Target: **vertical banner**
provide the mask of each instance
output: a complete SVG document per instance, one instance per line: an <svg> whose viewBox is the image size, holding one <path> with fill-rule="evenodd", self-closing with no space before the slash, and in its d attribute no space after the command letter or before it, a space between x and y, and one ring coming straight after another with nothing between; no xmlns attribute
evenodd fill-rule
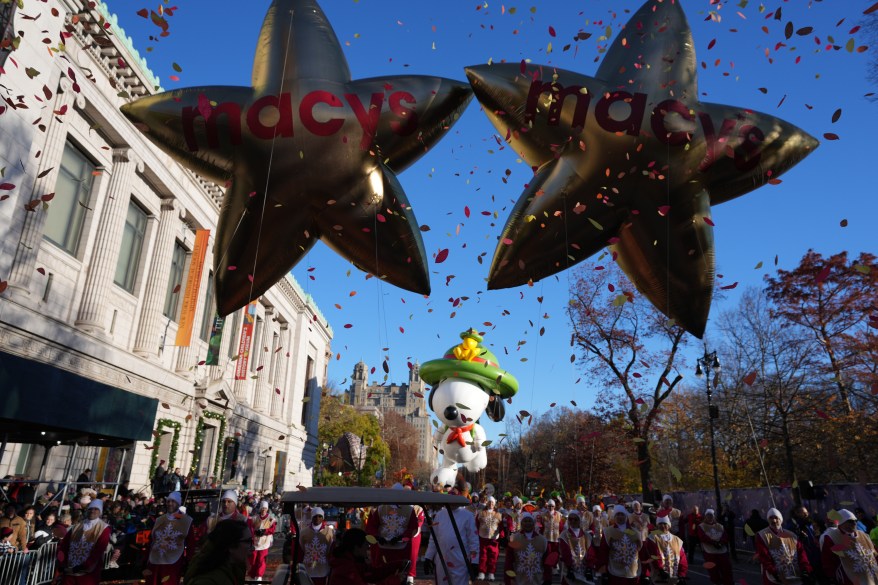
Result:
<svg viewBox="0 0 878 585"><path fill-rule="evenodd" d="M191 338L199 295L201 278L210 234L210 230L197 230L195 244L191 260L176 338L174 346L189 346Z"/></svg>
<svg viewBox="0 0 878 585"><path fill-rule="evenodd" d="M219 356L221 347L224 323L224 318L216 314L214 319L209 338L207 357L204 364L211 366L215 366L219 365Z"/></svg>
<svg viewBox="0 0 878 585"><path fill-rule="evenodd" d="M244 317L244 322L242 325L239 341L235 374L235 380L245 380L246 378L249 360L249 356L256 313L256 308L257 300L253 300L247 307Z"/></svg>

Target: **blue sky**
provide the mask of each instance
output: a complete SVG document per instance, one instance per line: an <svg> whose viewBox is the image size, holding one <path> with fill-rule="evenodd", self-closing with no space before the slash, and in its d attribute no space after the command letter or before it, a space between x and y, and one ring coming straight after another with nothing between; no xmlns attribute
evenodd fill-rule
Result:
<svg viewBox="0 0 878 585"><path fill-rule="evenodd" d="M361 359L376 370L371 380L383 381L382 361L388 361L390 382L407 380L407 362L433 360L458 341L459 332L471 326L487 332L485 341L522 386L510 409L544 413L552 402L590 405L599 389L590 386L578 363L570 364L570 327L565 315L570 273L562 273L529 287L487 292L485 280L495 245L508 213L533 172L508 149L500 149L492 126L474 101L451 132L416 164L399 175L419 222L431 228L422 234L431 265L432 294L429 300L368 278L320 243L293 271L298 281L315 299L335 331L329 378L345 388L354 364ZM745 286L760 286L764 275L773 273L776 256L781 268L792 268L810 247L822 253L876 251L875 220L878 202L871 172L878 103L870 101L866 69L872 48L862 53L844 49L851 38L855 48L868 43L861 32L853 32L872 2L781 0L721 2L682 0L695 41L701 99L766 112L789 121L818 138L822 146L781 178L781 184L766 186L713 209L719 286L739 283L711 313L713 321L723 309L733 307ZM463 66L521 59L594 75L603 52L641 2L622 0L496 2L491 1L406 2L383 0L328 0L321 3L345 51L354 79L397 74L433 75L465 80ZM135 13L142 8L157 9L157 4L116 0L108 4L166 89L208 85L249 85L256 39L268 1L180 0L168 21L170 36L151 43L161 30ZM692 338L685 374L689 383L700 343ZM433 264L433 255L448 248L448 260ZM597 262L597 255L578 266L589 271ZM593 33L587 40L573 41L579 31ZM490 435L503 432L501 425L488 424ZM709 323L707 342L719 341ZM784 35L788 21L795 31L789 40ZM765 18L780 8L782 19ZM599 39L611 27L611 41ZM826 132L839 136L837 140L824 139ZM843 50L825 50L833 42Z"/></svg>

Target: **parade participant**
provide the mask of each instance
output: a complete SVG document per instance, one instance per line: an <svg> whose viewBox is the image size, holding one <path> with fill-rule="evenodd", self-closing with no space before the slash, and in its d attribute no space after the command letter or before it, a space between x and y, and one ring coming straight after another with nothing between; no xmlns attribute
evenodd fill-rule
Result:
<svg viewBox="0 0 878 585"><path fill-rule="evenodd" d="M356 527L345 531L340 543L333 552L330 560L331 570L328 585L364 585L368 583L378 583L397 574L405 561L385 564L379 568L372 568L368 562L370 550L366 532Z"/></svg>
<svg viewBox="0 0 878 585"><path fill-rule="evenodd" d="M475 520L479 538L479 572L476 580L484 579L487 575L488 581L493 581L499 555L499 540L503 532L503 516L495 510L496 500L492 495L486 499L485 508L477 513Z"/></svg>
<svg viewBox="0 0 878 585"><path fill-rule="evenodd" d="M470 498L471 502L467 507L467 508L475 517L482 508L480 503L480 499L479 494L473 493Z"/></svg>
<svg viewBox="0 0 878 585"><path fill-rule="evenodd" d="M520 520L523 513L523 501L518 496L514 496L511 501L513 505L503 512L507 538L520 530Z"/></svg>
<svg viewBox="0 0 878 585"><path fill-rule="evenodd" d="M520 524L520 530L510 536L506 552L504 585L541 585L544 581L544 561L547 555L547 540L535 531L536 525L534 514L526 512L521 515Z"/></svg>
<svg viewBox="0 0 878 585"><path fill-rule="evenodd" d="M765 528L758 533L755 541L756 553L762 567L763 585L797 585L804 582L810 582L810 576L812 569L802 543L793 532L782 528L783 517L780 511L772 507L768 512L769 527Z"/></svg>
<svg viewBox="0 0 878 585"><path fill-rule="evenodd" d="M657 517L669 517L671 524L671 532L677 536L681 536L680 520L682 515L681 511L673 506L673 499L671 495L665 494L662 499L661 505L657 513Z"/></svg>
<svg viewBox="0 0 878 585"><path fill-rule="evenodd" d="M250 529L253 536L253 549L250 554L249 561L250 569L248 575L250 579L261 580L265 572L267 555L273 543L273 535L277 527L277 519L270 513L268 502L264 500L258 505L258 512L249 518Z"/></svg>
<svg viewBox="0 0 878 585"><path fill-rule="evenodd" d="M478 560L480 544L475 519L470 511L463 507L455 507L452 511L464 548L462 552L447 509L443 508L434 516L432 529L434 537L429 542L424 558L430 560L435 570L435 580L438 585L451 585L459 583L469 583L470 578L469 567L475 566ZM448 570L447 575L442 563L443 558ZM439 553L441 549L441 559Z"/></svg>
<svg viewBox="0 0 878 585"><path fill-rule="evenodd" d="M671 525L669 517L665 516L657 519L658 533L650 535L647 542L652 568L650 572L653 582L662 584L675 582L679 585L686 585L686 579L688 572L688 562L682 539L670 532Z"/></svg>
<svg viewBox="0 0 878 585"><path fill-rule="evenodd" d="M252 535L246 523L234 520L225 520L217 523L214 529L208 534L205 544L190 563L184 579L185 585L238 585L244 582L245 578L247 559L252 541Z"/></svg>
<svg viewBox="0 0 878 585"><path fill-rule="evenodd" d="M594 519L594 517L591 511L589 511L585 496L580 494L576 496L576 501L574 510L578 513L581 521L581 525L584 530L590 530Z"/></svg>
<svg viewBox="0 0 878 585"><path fill-rule="evenodd" d="M697 528L703 521L703 517L700 511L699 506L695 505L689 513L680 521L681 529L681 534L678 534L684 541L685 548L688 559L694 562L699 542L697 532Z"/></svg>
<svg viewBox="0 0 878 585"><path fill-rule="evenodd" d="M707 509L704 514L704 520L696 529L701 545L706 567L712 583L716 585L733 585L732 566L727 545L729 536L725 531L722 525L717 523L714 509Z"/></svg>
<svg viewBox="0 0 878 585"><path fill-rule="evenodd" d="M220 504L217 517L211 519L209 526L209 531L212 531L217 524L222 521L229 520L247 523L248 521L247 516L238 511L238 496L236 490L231 489L224 491Z"/></svg>
<svg viewBox="0 0 878 585"><path fill-rule="evenodd" d="M643 513L641 502L634 500L632 503L632 511L629 515L628 522L631 527L641 532L641 539L645 542L652 527L650 521L648 514Z"/></svg>
<svg viewBox="0 0 878 585"><path fill-rule="evenodd" d="M195 546L194 534L192 530L192 518L185 513L185 509L181 507L182 499L180 493L175 491L169 494L166 499L166 513L156 519L150 534L147 552L148 562L144 573L147 585L178 585L184 573L187 560L194 552Z"/></svg>
<svg viewBox="0 0 878 585"><path fill-rule="evenodd" d="M838 510L839 523L837 528L828 528L822 539L822 565L824 574L833 585L878 585L878 554L868 535L856 528L857 517L847 509Z"/></svg>
<svg viewBox="0 0 878 585"><path fill-rule="evenodd" d="M377 544L372 546L372 561L374 566L383 566L389 563L410 561L412 557L413 540L419 533L419 522L417 512L411 505L384 504L377 507L368 517L366 524L366 532L377 540ZM414 573L415 567L410 567L410 578L407 582L412 583L414 579ZM421 543L418 537L418 545Z"/></svg>
<svg viewBox="0 0 878 585"><path fill-rule="evenodd" d="M565 528L559 537L560 557L562 564L562 585L572 585L578 582L592 580L589 554L592 543L591 534L582 527L582 522L579 511L573 509L567 516Z"/></svg>
<svg viewBox="0 0 878 585"><path fill-rule="evenodd" d="M61 585L98 585L103 567L103 556L107 549L110 539L111 529L109 525L101 519L104 503L100 500L93 500L89 505L83 520L77 523L64 537L58 547L56 571L62 573Z"/></svg>
<svg viewBox="0 0 878 585"><path fill-rule="evenodd" d="M591 530L593 537L593 542L598 543L599 545L602 535L603 529L606 525L603 518L604 514L601 506L596 504L592 509L592 517L593 519L591 524L588 528Z"/></svg>
<svg viewBox="0 0 878 585"><path fill-rule="evenodd" d="M628 513L624 506L616 505L614 509L613 525L604 528L600 545L597 552L597 572L608 576L607 585L639 585L642 572L641 556L645 553L644 543L640 536L640 532L630 528L628 524Z"/></svg>
<svg viewBox="0 0 878 585"><path fill-rule="evenodd" d="M334 528L324 521L324 512L322 508L316 507L311 510L312 518L310 523L301 530L298 551L298 561L305 565L305 569L314 585L325 585L330 571L330 563L329 554L335 538Z"/></svg>
<svg viewBox="0 0 878 585"><path fill-rule="evenodd" d="M546 511L539 518L541 533L546 539L547 543L547 558L550 562L544 566L544 581L551 582L553 572L558 563L560 547L559 542L560 533L564 528L564 520L560 513L556 511L556 503L553 499L549 499L546 503Z"/></svg>

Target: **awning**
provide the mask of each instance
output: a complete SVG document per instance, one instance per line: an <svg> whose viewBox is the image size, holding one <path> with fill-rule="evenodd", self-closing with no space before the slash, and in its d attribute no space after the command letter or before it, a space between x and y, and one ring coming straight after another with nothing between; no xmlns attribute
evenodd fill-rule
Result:
<svg viewBox="0 0 878 585"><path fill-rule="evenodd" d="M98 446L119 446L142 440L149 441L152 437L158 400L140 395L71 373L48 364L0 352L0 438L15 443L100 445Z"/></svg>

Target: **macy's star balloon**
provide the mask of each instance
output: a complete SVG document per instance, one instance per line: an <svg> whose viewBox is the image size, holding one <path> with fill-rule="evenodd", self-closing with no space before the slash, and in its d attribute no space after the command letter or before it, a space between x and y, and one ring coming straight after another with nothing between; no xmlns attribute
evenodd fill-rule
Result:
<svg viewBox="0 0 878 585"><path fill-rule="evenodd" d="M430 291L426 257L415 217L395 173L409 166L433 145L455 121L472 96L468 84L438 77L391 76L353 81L340 44L324 13L314 0L275 0L268 10L259 36L252 74L252 87L211 86L170 91L135 101L121 108L158 146L188 168L218 183L231 183L222 204L215 243L214 256L218 313L226 315L262 294L294 266L319 239L359 267L405 289L424 294Z"/></svg>
<svg viewBox="0 0 878 585"><path fill-rule="evenodd" d="M704 334L716 272L710 207L744 194L777 177L815 149L818 144L813 137L778 118L743 108L700 102L698 98L695 57L691 32L679 1L648 0L616 36L594 78L550 67L506 64L468 67L466 73L487 116L535 173L507 220L489 272L489 289L513 287L563 271L609 245L615 258L639 290L659 309L697 337Z"/></svg>

